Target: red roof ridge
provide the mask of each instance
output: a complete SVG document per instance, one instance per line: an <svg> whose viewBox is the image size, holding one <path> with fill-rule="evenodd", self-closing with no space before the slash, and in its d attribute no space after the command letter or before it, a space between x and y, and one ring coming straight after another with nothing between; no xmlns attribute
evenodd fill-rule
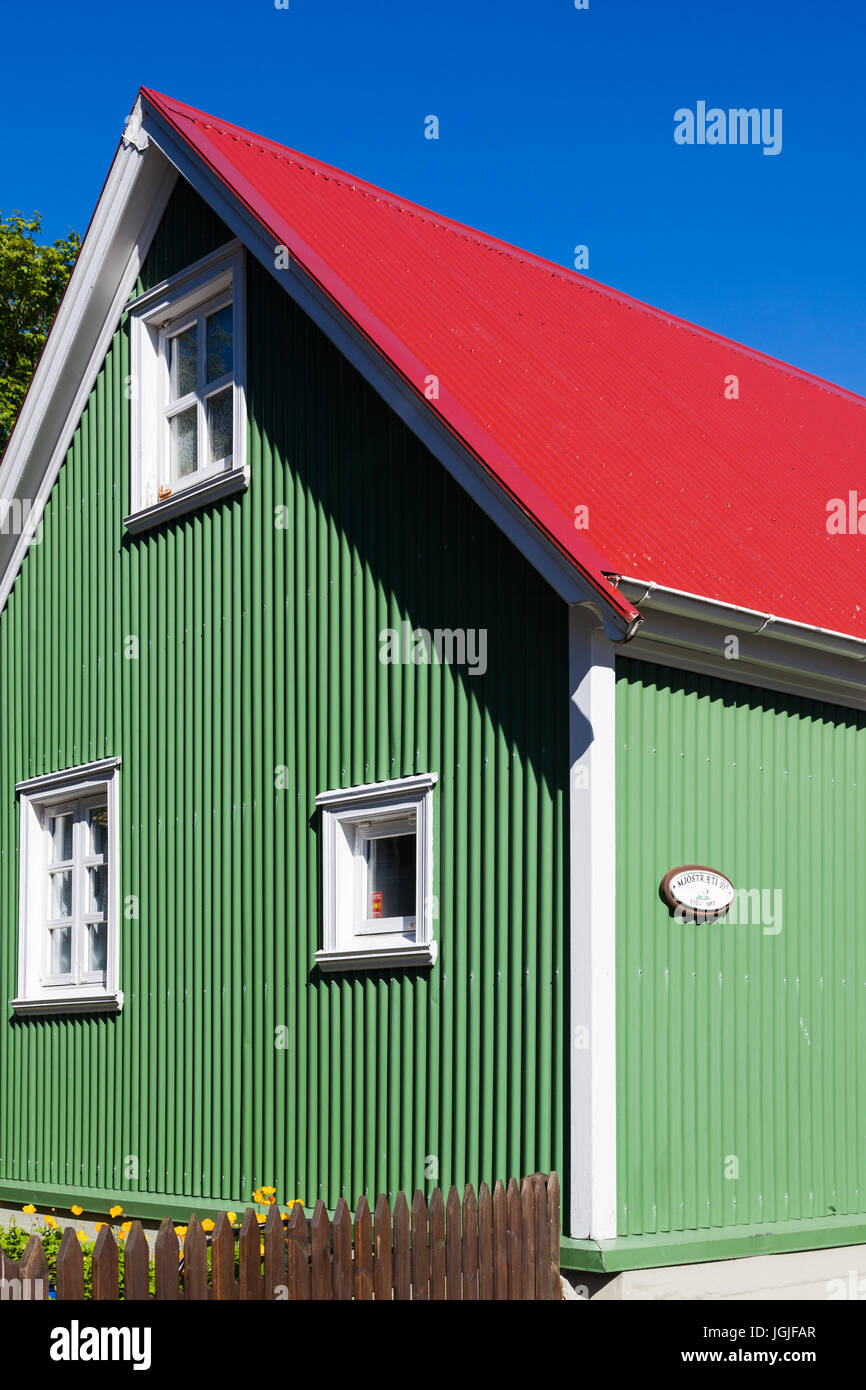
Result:
<svg viewBox="0 0 866 1390"><path fill-rule="evenodd" d="M267 236L290 245L298 262L419 394L422 382L437 381L433 410L549 539L606 598L606 573L641 575L658 585L866 640L866 625L855 580L866 558L866 540L852 511L852 461L866 450L865 396L412 202L337 168L143 88L142 96L253 216ZM832 523L850 539L835 544L828 511L847 495L847 525ZM729 375L742 375L743 406L730 405Z"/></svg>
<svg viewBox="0 0 866 1390"><path fill-rule="evenodd" d="M203 129L209 129L280 159L316 176L321 175L363 196L371 196L397 210L473 242L478 246L507 256L516 262L613 300L627 308L651 315L663 323L681 327L694 334L723 345L790 376L809 381L855 404L866 406L866 397L719 332L667 311L547 258L426 207L327 162L219 119L151 89L141 88L144 94L169 104L187 120Z"/></svg>
<svg viewBox="0 0 866 1390"><path fill-rule="evenodd" d="M193 124L210 129L292 164L314 175L321 175L364 196L369 196L441 229L463 237L486 249L495 251L534 269L614 300L627 308L650 314L663 323L677 326L731 348L780 371L809 381L854 403L866 406L866 397L709 328L669 312L540 255L405 198L327 162L199 111L151 89L142 88L142 93L168 103Z"/></svg>
<svg viewBox="0 0 866 1390"><path fill-rule="evenodd" d="M586 282L614 294L618 292L527 249L522 248L447 215L435 211L318 158L214 118L151 89L141 88L145 95L169 104L189 122L205 130L210 129L262 152L287 161L314 175L321 175L364 196L373 196L379 201L441 229L463 237L485 248L507 255L517 261L570 282Z"/></svg>

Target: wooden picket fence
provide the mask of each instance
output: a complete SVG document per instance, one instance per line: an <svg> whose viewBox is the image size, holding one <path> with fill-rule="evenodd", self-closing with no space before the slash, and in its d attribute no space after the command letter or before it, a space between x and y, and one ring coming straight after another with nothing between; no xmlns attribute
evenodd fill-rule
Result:
<svg viewBox="0 0 866 1390"><path fill-rule="evenodd" d="M123 1300L295 1300L308 1301L505 1300L560 1301L560 1190L556 1173L496 1183L492 1195L486 1183L476 1193L467 1185L462 1203L454 1186L446 1198L435 1188L428 1205L417 1190L410 1209L404 1194L397 1194L392 1213L386 1198L379 1196L372 1216L365 1197L360 1199L353 1220L346 1202L340 1198L332 1222L321 1200L309 1220L300 1205L294 1206L287 1222L273 1206L263 1226L247 1208L238 1235L224 1213L208 1235L195 1215L191 1215L181 1251L173 1222L166 1216L160 1226L153 1249L154 1292L150 1291L151 1254L141 1224L135 1220L124 1243ZM49 1298L48 1267L40 1239L33 1235L19 1263L0 1258L0 1272L6 1281L19 1280L23 1298ZM92 1299L102 1301L118 1300L118 1247L111 1227L104 1226L97 1236L92 1258ZM58 1250L56 1299L66 1302L85 1298L83 1254L76 1233L67 1227Z"/></svg>

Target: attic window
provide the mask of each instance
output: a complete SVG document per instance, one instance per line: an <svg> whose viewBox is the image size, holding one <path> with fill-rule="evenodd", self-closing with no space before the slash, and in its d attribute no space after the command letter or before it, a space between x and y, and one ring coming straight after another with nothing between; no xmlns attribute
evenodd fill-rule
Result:
<svg viewBox="0 0 866 1390"><path fill-rule="evenodd" d="M244 308L242 251L236 243L134 300L130 308L132 359L130 390L132 409L132 441L131 512L125 521L133 532L245 487L249 477L245 466L246 422L244 391Z"/></svg>
<svg viewBox="0 0 866 1390"><path fill-rule="evenodd" d="M204 476L211 470L231 468L233 456L233 304L231 298L220 297L162 330L160 350L166 366L169 386L164 414L167 425L167 449L161 487L173 489L182 486L195 475Z"/></svg>

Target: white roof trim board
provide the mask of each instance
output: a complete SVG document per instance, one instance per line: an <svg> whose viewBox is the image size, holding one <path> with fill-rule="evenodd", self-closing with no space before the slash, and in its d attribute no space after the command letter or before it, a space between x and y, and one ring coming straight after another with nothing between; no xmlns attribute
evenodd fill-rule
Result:
<svg viewBox="0 0 866 1390"><path fill-rule="evenodd" d="M175 169L155 147L143 153L132 144L120 143L68 285L0 466L0 498L32 508L27 529L21 535L0 531L0 613L3 610L66 454L178 175Z"/></svg>

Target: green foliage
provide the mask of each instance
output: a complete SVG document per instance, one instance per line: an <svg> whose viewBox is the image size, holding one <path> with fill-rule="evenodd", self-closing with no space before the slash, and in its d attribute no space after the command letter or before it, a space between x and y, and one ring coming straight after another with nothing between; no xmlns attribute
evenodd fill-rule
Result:
<svg viewBox="0 0 866 1390"><path fill-rule="evenodd" d="M20 1260L32 1235L36 1234L42 1242L48 1264L50 1283L56 1286L57 1270L57 1254L64 1232L59 1225L53 1227L43 1221L41 1225L34 1223L27 1228L20 1226L14 1218L7 1227L0 1226L0 1245L8 1259L16 1261ZM92 1259L95 1241L89 1239L80 1243L84 1259L84 1283L85 1297L90 1299L92 1292ZM118 1296L123 1299L124 1289L124 1242L118 1241ZM155 1282L155 1269L151 1261L149 1273L150 1292L154 1294Z"/></svg>
<svg viewBox="0 0 866 1390"><path fill-rule="evenodd" d="M41 231L42 217L35 211L30 218L15 210L5 218L0 211L0 456L4 450L79 250L80 238L75 231L47 246L37 245L36 238Z"/></svg>

